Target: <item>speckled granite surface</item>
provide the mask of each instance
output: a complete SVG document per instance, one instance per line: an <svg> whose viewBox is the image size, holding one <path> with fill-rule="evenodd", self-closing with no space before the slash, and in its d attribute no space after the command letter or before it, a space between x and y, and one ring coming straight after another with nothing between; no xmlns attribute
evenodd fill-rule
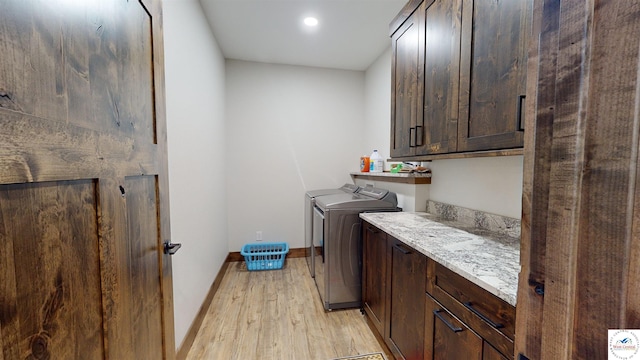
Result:
<svg viewBox="0 0 640 360"><path fill-rule="evenodd" d="M428 200L426 208L428 213L435 215L445 221L452 221L463 224L467 226L519 238L520 236L520 220L457 206Z"/></svg>
<svg viewBox="0 0 640 360"><path fill-rule="evenodd" d="M395 213L361 213L360 217L430 258L440 263L458 274L471 281L510 304L515 306L516 302L518 275L520 270L519 261L519 238L502 233L481 228L462 222L454 220L448 220L436 215L425 213L414 213L399 212Z"/></svg>

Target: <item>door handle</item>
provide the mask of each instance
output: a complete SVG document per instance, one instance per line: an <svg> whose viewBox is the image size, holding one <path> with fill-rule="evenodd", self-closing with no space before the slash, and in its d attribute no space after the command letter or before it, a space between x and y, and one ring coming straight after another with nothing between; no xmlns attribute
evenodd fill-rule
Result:
<svg viewBox="0 0 640 360"><path fill-rule="evenodd" d="M500 323L496 323L491 320L486 316L473 307L471 302L466 302L465 301L464 306L472 312L483 320L488 323L493 327L497 329L505 327L504 326L504 325Z"/></svg>
<svg viewBox="0 0 640 360"><path fill-rule="evenodd" d="M397 244L393 244L393 247L400 251L401 252L406 255L410 254L411 252L405 249L399 245Z"/></svg>
<svg viewBox="0 0 640 360"><path fill-rule="evenodd" d="M416 140L415 139L415 134L416 128L412 127L410 128L409 129L409 147L415 147Z"/></svg>
<svg viewBox="0 0 640 360"><path fill-rule="evenodd" d="M416 131L415 145L416 147L424 145L423 142L423 136L424 132L422 131L422 127L424 126L418 125L415 127ZM418 145L418 139L420 139L420 143Z"/></svg>
<svg viewBox="0 0 640 360"><path fill-rule="evenodd" d="M434 315L439 319L450 329L455 333L463 331L463 329L459 327L456 327L444 318L440 313L443 310L438 309L434 309L433 312Z"/></svg>
<svg viewBox="0 0 640 360"><path fill-rule="evenodd" d="M516 120L516 131L517 131L521 132L525 130L524 128L523 119L523 103L527 96L523 95L519 95L517 98Z"/></svg>
<svg viewBox="0 0 640 360"><path fill-rule="evenodd" d="M182 245L179 243L164 242L164 254L173 255L180 249Z"/></svg>

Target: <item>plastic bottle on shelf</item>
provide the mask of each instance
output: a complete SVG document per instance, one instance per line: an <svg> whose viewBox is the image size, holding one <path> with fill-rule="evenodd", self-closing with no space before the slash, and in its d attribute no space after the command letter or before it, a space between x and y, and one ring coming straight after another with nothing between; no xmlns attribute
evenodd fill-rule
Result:
<svg viewBox="0 0 640 360"><path fill-rule="evenodd" d="M383 172L384 166L384 161L382 157L380 155L377 150L374 150L371 156L370 157L370 172Z"/></svg>
<svg viewBox="0 0 640 360"><path fill-rule="evenodd" d="M360 171L363 172L369 172L370 170L370 157L365 155L360 158Z"/></svg>

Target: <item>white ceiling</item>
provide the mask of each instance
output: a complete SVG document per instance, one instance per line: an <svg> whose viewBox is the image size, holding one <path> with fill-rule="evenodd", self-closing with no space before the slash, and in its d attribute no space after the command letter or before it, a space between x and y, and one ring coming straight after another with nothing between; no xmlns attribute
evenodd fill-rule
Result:
<svg viewBox="0 0 640 360"><path fill-rule="evenodd" d="M408 0L200 0L211 27L225 58L272 63L311 66L352 70L366 70L373 61L390 45L389 24ZM313 16L318 18L320 24L314 28L309 28L302 23L305 16Z"/></svg>

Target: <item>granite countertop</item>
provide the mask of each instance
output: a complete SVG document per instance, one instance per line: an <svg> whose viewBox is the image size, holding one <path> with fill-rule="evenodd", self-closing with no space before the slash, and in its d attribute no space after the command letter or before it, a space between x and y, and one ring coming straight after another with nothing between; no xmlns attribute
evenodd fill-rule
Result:
<svg viewBox="0 0 640 360"><path fill-rule="evenodd" d="M360 217L375 226L409 246L453 271L514 306L515 306L520 268L519 263L519 238L486 230L482 230L459 222L443 220L437 216L425 213L394 212L396 213L361 213Z"/></svg>

